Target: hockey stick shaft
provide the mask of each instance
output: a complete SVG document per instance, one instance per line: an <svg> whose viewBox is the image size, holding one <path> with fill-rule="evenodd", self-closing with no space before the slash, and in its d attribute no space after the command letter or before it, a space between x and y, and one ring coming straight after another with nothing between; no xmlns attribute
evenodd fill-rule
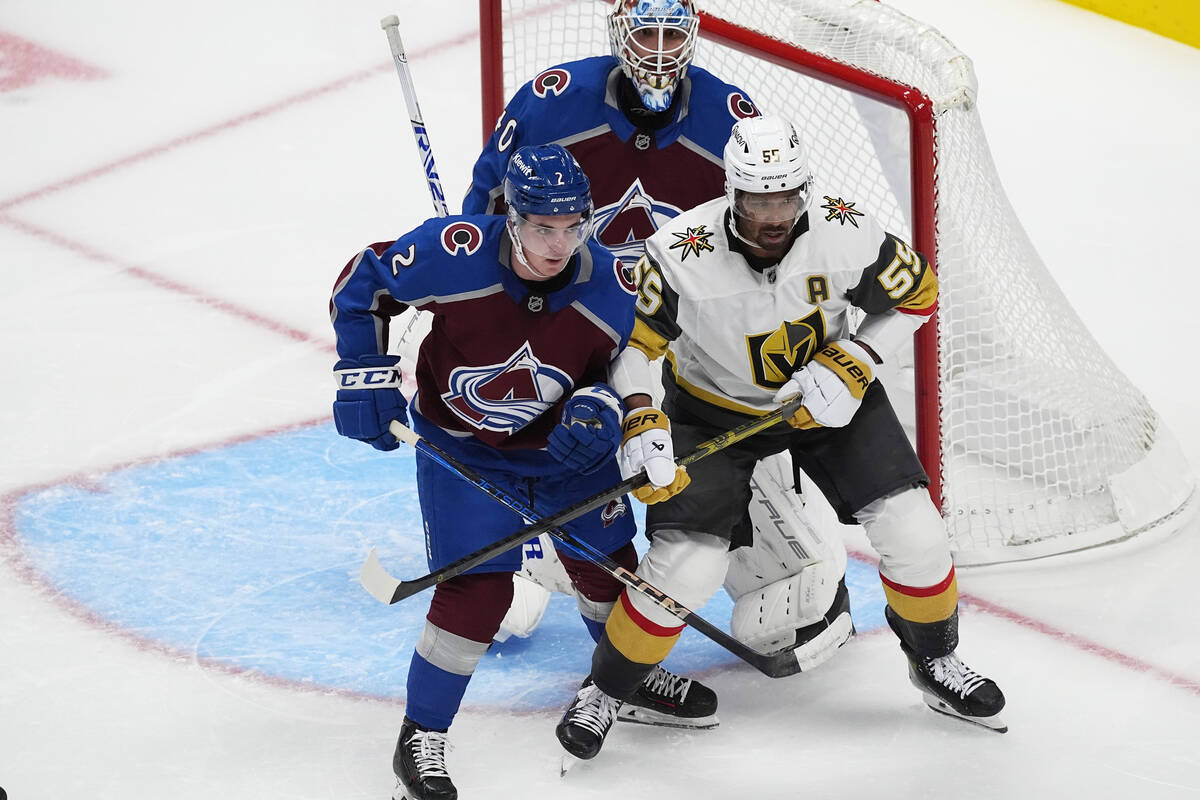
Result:
<svg viewBox="0 0 1200 800"><path fill-rule="evenodd" d="M392 604L445 580L460 574L516 546L561 526L647 483L649 479L641 472L603 491L529 525L520 530L422 577L407 581L400 581L387 574L372 553L364 564L360 578L371 593L383 602ZM735 443L775 425L793 415L803 402L798 396L767 415L750 421L699 444L676 462L685 467ZM397 438L415 447L421 438L414 432L394 420L390 430ZM463 476L489 494L504 491L479 476L478 484ZM372 576L372 583L368 584L364 574Z"/></svg>
<svg viewBox="0 0 1200 800"><path fill-rule="evenodd" d="M407 58L399 32L399 18L395 15L388 15L381 20L380 24L386 35L403 92L413 132L421 159L423 169L436 214L441 218L449 214L440 180L435 163L429 138L418 103L415 87L408 65Z"/></svg>
<svg viewBox="0 0 1200 800"><path fill-rule="evenodd" d="M554 527L546 532L573 552L591 562L624 585L648 598L653 602L725 649L770 677L780 677L800 671L797 659L789 652L778 654L764 654L748 646L712 624L633 572L629 571L600 550L560 528ZM414 446L449 471L467 479L471 483L532 523L542 522L538 513L522 501L492 485L476 472L433 444L426 441L410 430L410 435L403 437L407 442L415 439ZM397 431L400 426L398 421L391 425L392 434L402 438Z"/></svg>

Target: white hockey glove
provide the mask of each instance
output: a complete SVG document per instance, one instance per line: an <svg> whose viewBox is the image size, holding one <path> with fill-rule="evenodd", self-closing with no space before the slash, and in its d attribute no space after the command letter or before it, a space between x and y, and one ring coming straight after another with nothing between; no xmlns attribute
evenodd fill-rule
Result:
<svg viewBox="0 0 1200 800"><path fill-rule="evenodd" d="M804 429L819 427L841 427L847 425L860 407L862 398L873 378L871 366L875 361L863 347L850 340L842 339L824 345L807 364L795 372L774 397L775 402L783 404L798 394L803 397L803 405L787 422L794 427Z"/></svg>
<svg viewBox="0 0 1200 800"><path fill-rule="evenodd" d="M655 407L639 408L626 416L623 425L623 436L619 459L623 479L634 476L644 469L650 482L632 492L635 498L646 504L653 504L665 500L683 490L692 481L685 468L675 464L669 421L665 413Z"/></svg>

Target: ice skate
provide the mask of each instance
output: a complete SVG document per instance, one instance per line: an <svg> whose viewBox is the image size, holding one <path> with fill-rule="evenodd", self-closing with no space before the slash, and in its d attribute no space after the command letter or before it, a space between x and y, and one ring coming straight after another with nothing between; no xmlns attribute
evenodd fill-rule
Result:
<svg viewBox="0 0 1200 800"><path fill-rule="evenodd" d="M397 781L392 800L457 800L458 794L446 770L445 755L448 745L446 732L427 730L405 716L400 732L393 760L393 768Z"/></svg>
<svg viewBox="0 0 1200 800"><path fill-rule="evenodd" d="M715 692L694 679L676 675L656 665L639 687L635 694L621 706L617 718L622 721L669 727L708 729L714 728L719 724L716 716L717 700Z"/></svg>
<svg viewBox="0 0 1200 800"><path fill-rule="evenodd" d="M621 701L607 695L594 685L590 677L584 682L556 728L556 734L561 744L571 755L584 760L594 758L599 752L621 706Z"/></svg>
<svg viewBox="0 0 1200 800"><path fill-rule="evenodd" d="M910 681L921 691L928 706L935 711L971 722L1001 733L1007 732L1007 727L999 715L1005 704L1004 695L994 681L978 674L952 652L946 656L935 658L908 655Z"/></svg>

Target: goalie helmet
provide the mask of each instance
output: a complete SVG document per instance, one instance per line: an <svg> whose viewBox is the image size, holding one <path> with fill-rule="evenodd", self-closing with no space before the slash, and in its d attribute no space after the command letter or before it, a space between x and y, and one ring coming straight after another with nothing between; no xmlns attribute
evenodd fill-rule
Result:
<svg viewBox="0 0 1200 800"><path fill-rule="evenodd" d="M507 206L508 225L517 255L528 265L525 249L547 258L562 258L575 252L587 239L591 232L593 209L589 180L574 157L559 144L520 147L509 160L504 181L504 195ZM530 220L530 216L555 216L579 214L579 222L566 228L549 227ZM561 239L570 236L570 248L565 254L559 252Z"/></svg>
<svg viewBox="0 0 1200 800"><path fill-rule="evenodd" d="M813 194L813 176L808 155L793 124L778 116L762 116L740 120L733 127L723 153L726 175L726 196L732 210L739 216L762 222L768 221L770 214L782 212L790 216L793 225L807 209ZM787 216L770 221L786 221ZM770 201L761 195L771 195Z"/></svg>
<svg viewBox="0 0 1200 800"><path fill-rule="evenodd" d="M683 80L694 53L699 21L693 0L616 0L609 21L609 35L612 51L637 90L643 104L651 111L663 111L670 107L677 86Z"/></svg>

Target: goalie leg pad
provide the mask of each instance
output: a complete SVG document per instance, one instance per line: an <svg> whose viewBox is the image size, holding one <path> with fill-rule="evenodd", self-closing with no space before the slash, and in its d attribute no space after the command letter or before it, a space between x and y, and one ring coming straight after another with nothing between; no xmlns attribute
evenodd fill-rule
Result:
<svg viewBox="0 0 1200 800"><path fill-rule="evenodd" d="M767 652L803 648L805 655L801 660L811 662L808 670L827 660L853 633L848 593L843 576L834 576L819 563L806 568L800 573L744 595L735 601L731 622L731 629L735 637L758 650Z"/></svg>
<svg viewBox="0 0 1200 800"><path fill-rule="evenodd" d="M761 460L753 473L749 513L754 533L753 546L734 551L724 585L735 603L730 627L735 637L757 649L770 652L793 648L808 670L829 658L854 633L844 581L846 565L846 550L836 534L820 534L820 526L792 488L791 458L786 452Z"/></svg>
<svg viewBox="0 0 1200 800"><path fill-rule="evenodd" d="M530 580L519 573L514 573L512 577L513 585L513 599L494 637L494 641L503 643L513 636L520 638L528 638L540 623L548 606L551 595L550 591L541 585Z"/></svg>
<svg viewBox="0 0 1200 800"><path fill-rule="evenodd" d="M795 643L792 652L797 660L801 672L808 672L826 661L856 633L851 616L849 594L844 582L841 581L833 604L820 621L795 632Z"/></svg>
<svg viewBox="0 0 1200 800"><path fill-rule="evenodd" d="M571 595L575 594L571 580L559 559L551 537L547 534L541 534L538 538L526 543L522 549L522 568L513 575L514 594L512 602L494 638L498 642L503 642L512 636L528 638L541 622L553 592L560 592Z"/></svg>

